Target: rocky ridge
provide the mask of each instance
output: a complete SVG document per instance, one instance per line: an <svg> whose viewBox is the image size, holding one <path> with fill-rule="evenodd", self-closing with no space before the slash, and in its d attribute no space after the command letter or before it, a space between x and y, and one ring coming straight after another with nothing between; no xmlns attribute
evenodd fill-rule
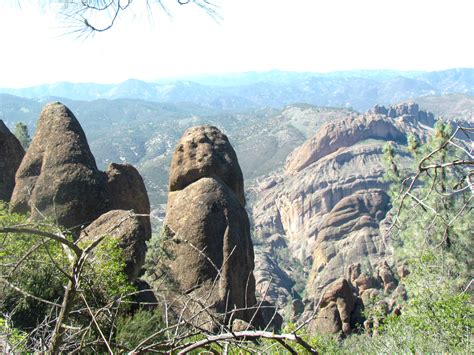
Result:
<svg viewBox="0 0 474 355"><path fill-rule="evenodd" d="M393 267L391 245L384 240L380 231L380 224L389 208L389 199L386 193L387 183L383 181L382 148L386 141L395 141L399 146L405 142L407 133L413 132L422 137L434 122L433 115L419 110L418 105L411 103L388 108L377 107L365 114L325 124L305 143L293 151L287 159L285 171L270 176L260 184L253 210L253 217L257 238L266 248L261 255L262 249L256 251L256 264L260 265L265 253L275 253L278 249L286 246L291 256L299 260L307 278L304 295L305 315L310 314L320 298L341 278L348 282L355 299L360 299L363 290L357 286L357 282L369 282L363 286L389 293L398 286L393 275L394 281L387 281ZM267 271L256 270L257 291L262 291L268 287L282 306L296 296L294 287L288 288L288 283L281 272L292 279L292 270L275 262L270 270L275 270L275 277ZM343 312L331 302L323 303L321 312L330 312L334 321L331 326L312 324L313 328L348 332L347 324L353 324L349 316L355 309L356 302L348 301L352 306ZM351 280L349 271L358 265L361 279ZM269 286L269 279L277 281ZM278 239L280 246L273 246ZM387 276L384 281L380 274Z"/></svg>

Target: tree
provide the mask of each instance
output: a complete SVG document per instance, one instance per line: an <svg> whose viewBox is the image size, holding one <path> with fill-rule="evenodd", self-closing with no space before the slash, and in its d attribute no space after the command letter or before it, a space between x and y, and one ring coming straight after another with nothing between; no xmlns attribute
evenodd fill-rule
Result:
<svg viewBox="0 0 474 355"><path fill-rule="evenodd" d="M474 158L472 152L472 134L474 129L459 126L454 132L449 124L439 121L435 125L433 137L423 144L413 136L408 138L407 151L412 154L415 165L414 169L406 169L399 165L392 146L386 146L385 153L387 176L394 186L391 190L393 207L388 216L391 225L387 234L395 247L398 263L407 265L410 274L402 280L408 292L408 301L403 304L401 317L388 318L383 327L384 333L380 339L372 339L370 346L375 352L451 352L466 351L471 341L474 312L471 301L473 248L472 231L474 226L472 215L474 204L472 185ZM462 134L464 139L456 138Z"/></svg>
<svg viewBox="0 0 474 355"><path fill-rule="evenodd" d="M29 134L27 125L21 122L17 122L15 125L14 134L20 142L23 147L26 151L31 142L31 138Z"/></svg>
<svg viewBox="0 0 474 355"><path fill-rule="evenodd" d="M134 291L123 272L125 265L122 252L118 247L117 241L105 235L99 236L92 241L85 243L74 241L72 237L54 225L45 221L36 223L28 221L25 216L9 213L5 205L0 205L0 317L4 325L0 331L0 335L5 332L5 323L11 323L11 331L6 336L15 335L19 331L23 332L22 343L16 345L24 351L56 353L75 350L84 346L83 341L92 342L86 349L98 351L111 347L104 335L105 330L110 330L116 317L125 307L121 301L126 298L127 294Z"/></svg>

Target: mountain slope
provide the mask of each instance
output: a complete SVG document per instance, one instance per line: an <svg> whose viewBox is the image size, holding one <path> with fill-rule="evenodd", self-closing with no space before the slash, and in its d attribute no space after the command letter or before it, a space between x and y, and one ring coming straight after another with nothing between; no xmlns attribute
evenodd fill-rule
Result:
<svg viewBox="0 0 474 355"><path fill-rule="evenodd" d="M386 193L388 185L382 180L385 170L382 163L383 147L387 141L394 141L397 147L406 144L406 134L412 132L423 138L434 123L434 116L418 109L418 105L412 103L399 105L388 109L378 106L366 114L329 121L319 128L316 134L293 151L288 157L285 170L275 172L256 186L252 209L257 245L264 246L256 250L256 260L265 259L267 255L278 255L280 249L288 249L287 259L278 261L264 273L257 272L257 286L261 291L268 286L282 306L294 297L305 297L309 303L317 301L325 288L342 276L350 280L349 269L357 266L369 275L377 271L381 263L390 262L391 250L389 244L385 243L379 230L379 224L389 207L389 199ZM270 279L285 280L280 274L286 268L286 277L294 280L302 277L306 279L304 294L287 283L267 286ZM301 266L299 270L284 264L293 259L299 260ZM275 276L268 274L268 270L277 270ZM396 148L401 154L406 156L401 148ZM258 260L255 265L263 265Z"/></svg>

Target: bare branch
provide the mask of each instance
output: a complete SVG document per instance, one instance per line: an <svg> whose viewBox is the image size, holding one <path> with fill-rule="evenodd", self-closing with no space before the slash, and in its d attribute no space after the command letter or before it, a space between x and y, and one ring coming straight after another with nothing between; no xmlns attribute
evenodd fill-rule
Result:
<svg viewBox="0 0 474 355"><path fill-rule="evenodd" d="M3 282L8 286L16 291L20 293L24 296L41 302L55 307L60 307L62 306L58 304L41 298L33 295L21 289L8 281L7 279L0 277L1 282Z"/></svg>
<svg viewBox="0 0 474 355"><path fill-rule="evenodd" d="M271 332L257 331L239 331L241 332L226 333L218 334L220 335L209 336L205 339L190 344L184 348L179 351L178 354L185 354L189 352L207 345L221 341L225 341L239 339L258 339L263 338L270 339L278 341L282 341L286 340L294 342L304 347L309 353L314 354L318 354L318 352L313 348L299 336L293 333L289 334L275 334Z"/></svg>
<svg viewBox="0 0 474 355"><path fill-rule="evenodd" d="M57 241L73 250L78 257L82 254L82 250L79 247L62 236L61 235L43 231L42 230L27 228L8 227L0 228L0 234L8 233L12 233L25 234L43 237L53 240Z"/></svg>

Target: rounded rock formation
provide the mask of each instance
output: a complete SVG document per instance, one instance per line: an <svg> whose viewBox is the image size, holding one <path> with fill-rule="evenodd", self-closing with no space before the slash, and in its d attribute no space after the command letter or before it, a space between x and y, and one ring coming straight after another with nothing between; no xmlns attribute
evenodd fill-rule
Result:
<svg viewBox="0 0 474 355"><path fill-rule="evenodd" d="M236 195L241 204L245 205L243 176L234 150L228 140L227 136L215 127L205 125L191 128L186 130L179 142L173 155L169 177L169 190L172 191L182 190L187 186L203 177L212 177L220 180L230 188Z"/></svg>
<svg viewBox="0 0 474 355"><path fill-rule="evenodd" d="M104 188L104 178L97 168L95 160L90 150L84 133L78 121L67 107L59 102L55 102L45 106L41 113L37 126L37 131L25 156L16 174L16 185L11 200L12 211L22 213L30 212L33 218L41 219L45 215L49 216L59 224L67 228L76 229L88 224L108 210L108 197Z"/></svg>
<svg viewBox="0 0 474 355"><path fill-rule="evenodd" d="M150 204L147 192L143 179L137 170L132 165L111 163L105 173L107 179L106 184L110 202L110 209L133 210L137 215L143 215L138 217L146 229L147 233L146 241L151 237L151 227L149 215L150 213Z"/></svg>
<svg viewBox="0 0 474 355"><path fill-rule="evenodd" d="M323 333L336 333L341 331L346 335L350 333L352 320L355 317L354 312L357 300L357 299L352 290L350 283L345 278L340 278L331 284L324 293L320 302L320 310L314 320L310 322L309 326L312 331Z"/></svg>
<svg viewBox="0 0 474 355"><path fill-rule="evenodd" d="M105 173L107 177L107 188L110 198L110 205L112 209L132 210L138 214L150 214L150 203L143 179L135 167L128 164L121 164L111 163Z"/></svg>
<svg viewBox="0 0 474 355"><path fill-rule="evenodd" d="M170 276L177 285L178 293L188 295L194 301L194 306L187 305L194 323L198 322L201 327L212 329L217 325L214 318L206 314L210 312L226 323L238 319L258 325L262 322L261 314L256 308L254 269L254 254L249 221L244 205L243 178L235 153L226 136L215 127L202 126L191 128L186 131L178 144L173 157L170 175L170 188L164 225L167 236L163 244L167 255L166 266ZM210 309L203 314L203 307Z"/></svg>
<svg viewBox="0 0 474 355"><path fill-rule="evenodd" d="M114 238L118 240L118 246L122 249L126 265L124 271L130 282L134 282L138 277L145 260L146 248L146 241L148 236L148 232L143 224L134 214L129 211L121 210L112 210L102 215L82 231L79 237L81 241L92 241L103 236Z"/></svg>

